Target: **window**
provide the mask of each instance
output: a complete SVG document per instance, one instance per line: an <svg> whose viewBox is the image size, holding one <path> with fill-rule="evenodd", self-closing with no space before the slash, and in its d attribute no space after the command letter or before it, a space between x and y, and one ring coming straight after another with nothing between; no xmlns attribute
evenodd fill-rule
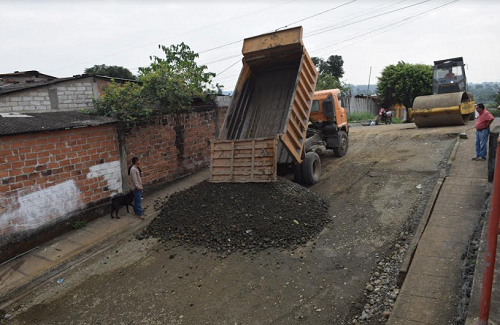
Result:
<svg viewBox="0 0 500 325"><path fill-rule="evenodd" d="M311 112L318 112L320 109L319 105L319 101L318 100L314 100L312 105Z"/></svg>

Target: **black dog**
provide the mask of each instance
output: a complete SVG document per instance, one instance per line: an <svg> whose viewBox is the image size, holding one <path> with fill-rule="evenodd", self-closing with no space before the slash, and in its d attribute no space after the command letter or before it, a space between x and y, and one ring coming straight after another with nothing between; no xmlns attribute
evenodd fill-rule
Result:
<svg viewBox="0 0 500 325"><path fill-rule="evenodd" d="M120 220L120 218L118 214L119 210L122 206L126 206L127 212L129 214L129 210L128 205L133 206L132 201L133 203L134 197L134 196L133 192L129 192L128 194L124 195L118 195L112 198L111 202L112 208L111 214L111 218L114 218L113 213L114 212L116 212L116 218Z"/></svg>

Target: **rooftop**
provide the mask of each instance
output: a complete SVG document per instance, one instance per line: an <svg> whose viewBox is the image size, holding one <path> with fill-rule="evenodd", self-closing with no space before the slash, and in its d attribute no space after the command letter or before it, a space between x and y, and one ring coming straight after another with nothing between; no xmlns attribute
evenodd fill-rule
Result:
<svg viewBox="0 0 500 325"><path fill-rule="evenodd" d="M76 111L69 111L67 112L25 113L27 114L17 113L0 113L0 136L45 131L69 129L93 126L97 126L117 122L117 120L113 118L86 114Z"/></svg>
<svg viewBox="0 0 500 325"><path fill-rule="evenodd" d="M58 83L66 81L75 80L92 77L101 79L112 80L112 79L119 83L132 82L139 82L135 80L111 77L99 75L89 75L83 74L85 75L76 75L72 77L63 78L59 78L45 81L40 81L25 83L8 84L0 87L0 95L24 90L39 87Z"/></svg>

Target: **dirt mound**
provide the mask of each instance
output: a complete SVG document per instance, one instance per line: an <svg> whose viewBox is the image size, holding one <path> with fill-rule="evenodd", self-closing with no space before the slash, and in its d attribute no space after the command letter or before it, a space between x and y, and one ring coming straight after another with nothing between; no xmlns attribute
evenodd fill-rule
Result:
<svg viewBox="0 0 500 325"><path fill-rule="evenodd" d="M172 239L193 245L199 245L218 252L222 257L235 251L250 252L254 253L270 247L290 248L305 243L320 232L330 220L328 213L328 203L315 193L283 178L274 183L249 183L245 184L229 183L210 183L205 181L187 190L173 194L164 205L158 217L152 221L143 234L167 240Z"/></svg>

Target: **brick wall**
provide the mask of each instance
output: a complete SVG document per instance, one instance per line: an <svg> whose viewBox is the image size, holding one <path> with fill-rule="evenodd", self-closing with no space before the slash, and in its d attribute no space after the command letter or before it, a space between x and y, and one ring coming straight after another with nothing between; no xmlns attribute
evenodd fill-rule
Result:
<svg viewBox="0 0 500 325"><path fill-rule="evenodd" d="M124 176L133 156L138 156L141 160L143 172L143 180L146 187L173 180L199 170L209 165L210 151L210 142L220 131L227 107L206 107L187 114L161 116L145 121L120 125L110 124L102 126L4 136L0 136L0 253L0 261L7 256L11 257L31 247L29 245L21 244L35 240L39 243L52 238L50 232L57 226L78 218L85 209L93 207L105 207L108 213L109 196L128 189L128 176Z"/></svg>
<svg viewBox="0 0 500 325"><path fill-rule="evenodd" d="M4 94L0 96L0 112L38 111L55 110L55 109L66 110L77 110L81 108L93 108L93 104L92 100L94 97L98 98L99 94L94 86L93 77L85 78L61 82L49 85L38 87L16 92Z"/></svg>
<svg viewBox="0 0 500 325"><path fill-rule="evenodd" d="M0 237L6 238L6 235L34 229L63 219L80 210L121 191L122 186L116 127L112 125L48 132L44 132L0 137Z"/></svg>
<svg viewBox="0 0 500 325"><path fill-rule="evenodd" d="M127 132L125 139L125 144L127 156L127 164L131 165L131 159L135 156L140 157L143 182L145 186L173 180L199 170L209 165L210 157L210 141L218 134L228 107L221 107L215 109L196 111L188 114L170 115L153 118L149 120L135 123L130 123L126 126Z"/></svg>

